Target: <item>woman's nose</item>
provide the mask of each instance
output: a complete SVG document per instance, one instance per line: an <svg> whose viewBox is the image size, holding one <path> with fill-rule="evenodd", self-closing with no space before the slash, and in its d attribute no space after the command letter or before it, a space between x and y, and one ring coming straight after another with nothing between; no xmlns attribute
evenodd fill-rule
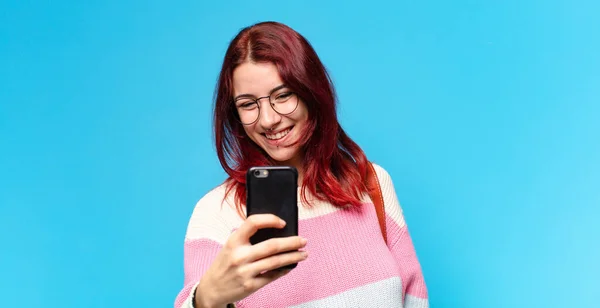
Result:
<svg viewBox="0 0 600 308"><path fill-rule="evenodd" d="M281 121L281 115L278 114L271 106L269 101L264 101L264 104L262 104L260 110L259 123L264 130L272 128Z"/></svg>

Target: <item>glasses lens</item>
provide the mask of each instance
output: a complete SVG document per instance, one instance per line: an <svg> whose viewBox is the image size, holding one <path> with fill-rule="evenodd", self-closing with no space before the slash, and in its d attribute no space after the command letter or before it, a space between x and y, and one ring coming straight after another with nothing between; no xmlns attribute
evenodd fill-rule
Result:
<svg viewBox="0 0 600 308"><path fill-rule="evenodd" d="M296 94L287 90L283 90L285 91L280 91L275 93L270 97L272 105L276 112L286 115L292 113L296 108L298 104L298 100Z"/></svg>
<svg viewBox="0 0 600 308"><path fill-rule="evenodd" d="M249 99L245 99L236 102L238 114L242 124L251 124L255 122L258 118L259 114L259 107L256 102Z"/></svg>

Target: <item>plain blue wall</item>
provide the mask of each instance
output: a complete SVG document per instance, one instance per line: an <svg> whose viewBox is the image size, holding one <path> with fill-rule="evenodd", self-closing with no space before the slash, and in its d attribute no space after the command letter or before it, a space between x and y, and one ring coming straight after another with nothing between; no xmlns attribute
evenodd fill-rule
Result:
<svg viewBox="0 0 600 308"><path fill-rule="evenodd" d="M224 179L211 141L211 99L220 64L228 42L241 27L263 20L277 20L288 24L309 38L329 69L339 91L341 121L351 136L357 140L371 158L391 173L423 267L433 307L592 307L600 301L600 227L597 221L600 214L600 7L597 1L371 1L356 3L249 1L243 3L190 1L4 1L0 5L0 307L170 307L182 283L183 236L195 201Z"/></svg>

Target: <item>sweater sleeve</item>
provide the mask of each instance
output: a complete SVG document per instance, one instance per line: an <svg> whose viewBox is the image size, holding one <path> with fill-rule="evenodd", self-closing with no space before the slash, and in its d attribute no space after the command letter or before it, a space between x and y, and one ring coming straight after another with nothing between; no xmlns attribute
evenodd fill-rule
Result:
<svg viewBox="0 0 600 308"><path fill-rule="evenodd" d="M236 219L234 210L231 209L228 204L223 203L224 189L220 187L210 192L201 199L196 205L189 221L184 243L184 278L183 287L178 294L175 300L174 308L193 308L193 296L197 286L201 278L208 269L233 230Z"/></svg>
<svg viewBox="0 0 600 308"><path fill-rule="evenodd" d="M402 281L403 303L405 308L424 308L429 307L428 294L421 267L407 227L397 195L394 188L392 180L387 171L378 165L374 165L374 167L380 183L385 205L386 215L387 240L389 248L398 264Z"/></svg>

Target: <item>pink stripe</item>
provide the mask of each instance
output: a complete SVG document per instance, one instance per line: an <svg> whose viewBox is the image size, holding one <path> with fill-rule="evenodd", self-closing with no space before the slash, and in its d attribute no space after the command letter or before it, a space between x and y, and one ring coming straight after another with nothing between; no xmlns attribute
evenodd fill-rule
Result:
<svg viewBox="0 0 600 308"><path fill-rule="evenodd" d="M222 246L218 243L214 241L206 239L197 239L193 240L186 240L184 246L184 287L180 292L176 298L174 307L179 308L189 296L192 288L201 278L213 261Z"/></svg>
<svg viewBox="0 0 600 308"><path fill-rule="evenodd" d="M373 204L366 204L360 210L346 211L339 211L318 217L299 221L299 234L309 240L306 249L309 256L307 260L301 263L290 273L266 286L240 302L238 307L282 307L294 305L320 299L364 285L389 278L399 276L397 265L391 253L387 248L380 232ZM349 229L351 232L342 232Z"/></svg>
<svg viewBox="0 0 600 308"><path fill-rule="evenodd" d="M388 237L388 243L390 243L390 249L398 264L402 281L403 289L403 294L409 294L416 297L423 298L427 298L428 294L421 268L410 236L406 225L400 228L397 223L388 216L386 220Z"/></svg>
<svg viewBox="0 0 600 308"><path fill-rule="evenodd" d="M391 218L387 218L388 241L391 248L387 248L382 238L373 205L365 204L360 210L340 211L318 217L300 221L299 227L300 235L308 239L307 251L310 257L289 274L266 286L238 303L240 307L280 307L294 305L320 299L371 283L398 276L402 279L403 292L419 298L427 298L427 291L416 254L406 227L400 228ZM185 269L184 287L176 298L175 307L180 307L189 296L192 287L206 271L222 246L217 242L206 239L187 240L184 247ZM342 233L344 229L352 232Z"/></svg>

